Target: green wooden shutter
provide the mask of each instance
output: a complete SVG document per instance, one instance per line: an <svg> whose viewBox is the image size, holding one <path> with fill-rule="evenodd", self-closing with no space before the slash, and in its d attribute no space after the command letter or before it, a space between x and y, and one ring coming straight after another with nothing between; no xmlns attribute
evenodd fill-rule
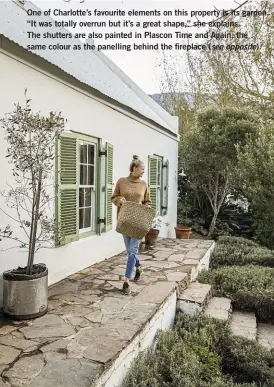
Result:
<svg viewBox="0 0 274 387"><path fill-rule="evenodd" d="M149 156L149 172L148 181L150 196L151 196L152 206L155 211L157 210L157 202L158 198L157 193L157 189L158 185L157 184L158 164L158 158L154 156Z"/></svg>
<svg viewBox="0 0 274 387"><path fill-rule="evenodd" d="M113 218L113 207L111 197L112 197L113 189L113 145L106 143L106 155L105 176L105 218L106 232L112 230Z"/></svg>
<svg viewBox="0 0 274 387"><path fill-rule="evenodd" d="M168 202L169 184L169 161L167 160L165 164L163 169L162 190L162 215L166 215L168 212Z"/></svg>
<svg viewBox="0 0 274 387"><path fill-rule="evenodd" d="M102 192L101 180L102 170L102 159L100 153L101 151L102 153L102 141L100 138L98 142L97 161L96 182L96 198L97 196L96 205L96 211L95 215L96 221L96 233L97 235L101 235L101 221L100 223L101 216L101 212Z"/></svg>
<svg viewBox="0 0 274 387"><path fill-rule="evenodd" d="M56 186L57 196L56 202L57 208L57 244L62 245L79 239L78 214L78 195L78 143L76 135L72 133L63 133L58 136L57 155L57 188Z"/></svg>

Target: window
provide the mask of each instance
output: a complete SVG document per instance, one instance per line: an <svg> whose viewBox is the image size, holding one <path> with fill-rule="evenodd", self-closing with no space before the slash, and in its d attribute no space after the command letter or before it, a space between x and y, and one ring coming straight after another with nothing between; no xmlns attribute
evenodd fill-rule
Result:
<svg viewBox="0 0 274 387"><path fill-rule="evenodd" d="M95 164L96 150L96 144L86 142L82 141L79 141L80 165L79 163L80 171L79 198L79 232L95 231L96 194L95 187L95 174L96 168Z"/></svg>
<svg viewBox="0 0 274 387"><path fill-rule="evenodd" d="M156 212L156 216L162 215L166 215L168 210L168 196L169 174L169 164L168 159L165 163L163 157L154 155L156 156L149 156L149 187L152 203L152 205Z"/></svg>
<svg viewBox="0 0 274 387"><path fill-rule="evenodd" d="M57 216L56 245L68 243L94 234L108 231L112 229L112 205L111 198L112 194L113 172L113 145L106 143L103 151L101 140L89 136L76 133L63 133L58 137L57 146L57 155L56 159L57 163L56 174L56 212Z"/></svg>

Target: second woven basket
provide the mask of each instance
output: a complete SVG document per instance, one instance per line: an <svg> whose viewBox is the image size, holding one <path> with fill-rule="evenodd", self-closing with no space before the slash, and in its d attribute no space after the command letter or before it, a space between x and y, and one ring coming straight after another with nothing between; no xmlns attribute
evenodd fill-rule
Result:
<svg viewBox="0 0 274 387"><path fill-rule="evenodd" d="M133 202L127 201L120 209L118 218L117 222L116 231L124 235L141 240L148 232L151 228L155 214L155 210L144 205Z"/></svg>

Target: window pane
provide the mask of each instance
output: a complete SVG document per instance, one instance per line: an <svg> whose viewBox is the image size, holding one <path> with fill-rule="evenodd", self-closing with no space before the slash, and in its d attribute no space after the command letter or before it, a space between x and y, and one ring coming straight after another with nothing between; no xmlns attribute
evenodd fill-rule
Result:
<svg viewBox="0 0 274 387"><path fill-rule="evenodd" d="M84 207L84 190L85 189L81 188L79 190L79 207Z"/></svg>
<svg viewBox="0 0 274 387"><path fill-rule="evenodd" d="M79 229L82 229L84 225L83 226L84 213L84 209L80 209L79 212Z"/></svg>
<svg viewBox="0 0 274 387"><path fill-rule="evenodd" d="M88 228L91 227L91 208L89 207L87 208L85 208L84 226L84 228Z"/></svg>
<svg viewBox="0 0 274 387"><path fill-rule="evenodd" d="M80 185L87 185L87 166L85 165L80 165Z"/></svg>
<svg viewBox="0 0 274 387"><path fill-rule="evenodd" d="M92 145L88 145L88 164L94 164L94 146Z"/></svg>
<svg viewBox="0 0 274 387"><path fill-rule="evenodd" d="M94 166L88 166L88 185L94 185Z"/></svg>
<svg viewBox="0 0 274 387"><path fill-rule="evenodd" d="M87 144L81 144L80 147L80 163L87 163Z"/></svg>
<svg viewBox="0 0 274 387"><path fill-rule="evenodd" d="M89 188L87 189L85 189L85 197L84 206L86 207L90 207L91 205L91 189Z"/></svg>

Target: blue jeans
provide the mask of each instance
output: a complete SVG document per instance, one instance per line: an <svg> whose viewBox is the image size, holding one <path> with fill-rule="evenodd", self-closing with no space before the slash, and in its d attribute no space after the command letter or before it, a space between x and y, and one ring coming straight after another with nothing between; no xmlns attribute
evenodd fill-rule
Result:
<svg viewBox="0 0 274 387"><path fill-rule="evenodd" d="M140 241L135 238L132 238L128 236L124 235L123 236L128 256L127 263L126 272L125 277L129 279L132 277L132 272L133 274L134 267L140 267L141 265L138 256L138 252Z"/></svg>

